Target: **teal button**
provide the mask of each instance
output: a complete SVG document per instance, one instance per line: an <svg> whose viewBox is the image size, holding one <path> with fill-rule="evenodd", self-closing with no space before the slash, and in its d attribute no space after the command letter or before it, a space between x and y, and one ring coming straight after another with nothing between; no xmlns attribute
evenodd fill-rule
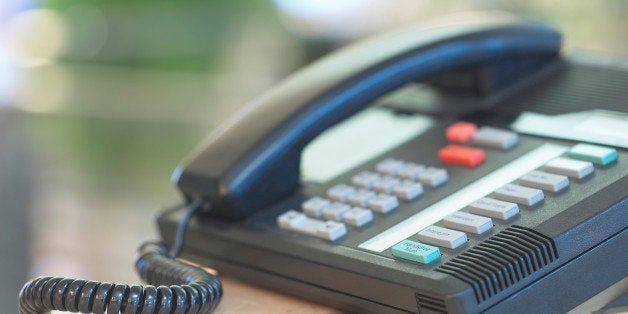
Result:
<svg viewBox="0 0 628 314"><path fill-rule="evenodd" d="M580 160L587 161L600 165L604 166L609 164L613 162L617 159L618 155L616 150L612 148L602 146L587 144L578 144L569 149L568 156L571 158Z"/></svg>
<svg viewBox="0 0 628 314"><path fill-rule="evenodd" d="M397 244L392 247L392 252L393 256L417 262L424 264L427 264L437 259L441 256L439 248L421 243L409 240L404 240Z"/></svg>

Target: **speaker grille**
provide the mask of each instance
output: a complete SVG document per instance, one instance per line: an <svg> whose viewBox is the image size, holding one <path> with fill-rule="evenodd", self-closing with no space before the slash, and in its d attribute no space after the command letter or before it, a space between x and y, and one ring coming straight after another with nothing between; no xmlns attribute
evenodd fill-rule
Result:
<svg viewBox="0 0 628 314"><path fill-rule="evenodd" d="M561 67L552 79L544 80L516 95L505 100L500 104L500 108L508 108L519 112L528 111L551 115L565 114L574 112L590 110L594 108L608 110L625 111L628 105L628 93L625 92L625 88L628 84L628 72L625 67L608 67L585 65L570 62L565 66Z"/></svg>
<svg viewBox="0 0 628 314"><path fill-rule="evenodd" d="M448 274L472 286L478 303L482 302L511 286L556 260L558 256L555 244L552 239L533 230L518 226L511 226L442 265L436 271Z"/></svg>
<svg viewBox="0 0 628 314"><path fill-rule="evenodd" d="M419 293L415 293L417 304L419 309L419 313L446 313L446 306L444 300Z"/></svg>

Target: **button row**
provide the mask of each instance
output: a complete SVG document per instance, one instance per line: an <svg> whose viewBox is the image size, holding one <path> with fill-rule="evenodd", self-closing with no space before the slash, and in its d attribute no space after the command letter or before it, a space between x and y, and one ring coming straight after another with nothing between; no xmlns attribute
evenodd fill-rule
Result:
<svg viewBox="0 0 628 314"><path fill-rule="evenodd" d="M399 203L396 196L391 195L384 193L378 193L364 189L359 189L343 184L339 184L327 190L327 196L334 201L342 203L348 203L355 206L367 207L375 211L382 213L387 213L398 207ZM398 190L404 188L404 186L402 185L395 188ZM310 200L308 200L302 205L303 209Z"/></svg>
<svg viewBox="0 0 628 314"><path fill-rule="evenodd" d="M345 195L350 202L352 197L368 196L374 194L371 190L382 193L389 194L393 194L402 199L406 200L410 200L414 199L422 194L424 190L421 183L409 180L402 180L394 177L386 176L381 176L375 173L367 171L363 171L354 176L351 181L355 185L362 189L358 189L342 184L337 185L326 191L329 198L340 200L337 198ZM357 196L353 195L360 194Z"/></svg>
<svg viewBox="0 0 628 314"><path fill-rule="evenodd" d="M517 133L502 129L486 126L482 127L478 129L475 124L467 122L457 122L446 129L445 134L448 140L455 143L467 143L471 141L475 144L482 146L490 147L507 150L515 146L518 142L518 137Z"/></svg>
<svg viewBox="0 0 628 314"><path fill-rule="evenodd" d="M323 239L333 241L345 235L347 231L345 224L334 221L323 221L307 217L305 214L292 210L291 210L277 217L278 226L283 229L294 231L303 234L317 237Z"/></svg>
<svg viewBox="0 0 628 314"><path fill-rule="evenodd" d="M301 204L303 212L308 216L315 218L324 218L324 219L340 221L344 220L347 224L360 227L369 222L373 219L372 211L358 206L352 207L346 204L338 202L332 202L329 200L319 197L314 197Z"/></svg>
<svg viewBox="0 0 628 314"><path fill-rule="evenodd" d="M352 178L352 183L357 186L369 189L372 187L377 188L377 182L391 178L402 179L420 182L431 187L437 187L445 183L448 179L448 175L445 169L433 167L427 167L423 165L391 158L387 158L376 165L376 170L379 174L368 171L361 172Z"/></svg>
<svg viewBox="0 0 628 314"><path fill-rule="evenodd" d="M612 163L617 159L615 150L603 147L587 147L592 145L580 144L573 147L568 154L570 157L575 156L578 160L562 157L556 158L548 162L542 167L544 171L535 170L519 178L519 184L508 184L494 191L495 199L487 197L482 198L468 205L468 213L459 211L445 217L442 222L445 227L432 225L418 232L417 236L420 242L405 240L394 246L392 252L394 256L423 263L427 263L436 259L434 253L437 247L455 249L468 241L466 233L482 234L490 230L493 226L491 218L507 220L513 217L519 213L519 205L533 206L545 200L543 191L558 192L563 190L569 186L569 177L580 179L590 175L594 170L593 163L582 159L594 160L601 165ZM584 151L598 157L575 155L571 153L584 154Z"/></svg>

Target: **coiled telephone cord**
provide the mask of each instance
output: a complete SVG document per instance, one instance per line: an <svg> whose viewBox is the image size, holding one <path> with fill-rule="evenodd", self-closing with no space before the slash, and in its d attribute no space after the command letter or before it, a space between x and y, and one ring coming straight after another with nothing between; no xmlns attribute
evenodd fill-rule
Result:
<svg viewBox="0 0 628 314"><path fill-rule="evenodd" d="M213 311L218 304L222 294L222 285L218 278L200 268L175 260L181 249L186 228L190 218L200 209L201 203L197 201L191 204L189 209L179 223L171 252L169 254L163 242L146 242L140 245L135 265L139 276L150 285L143 286L107 283L59 277L39 277L26 283L19 294L18 309L21 314L44 313L54 310L85 313L163 314L168 313L180 314L207 313Z"/></svg>

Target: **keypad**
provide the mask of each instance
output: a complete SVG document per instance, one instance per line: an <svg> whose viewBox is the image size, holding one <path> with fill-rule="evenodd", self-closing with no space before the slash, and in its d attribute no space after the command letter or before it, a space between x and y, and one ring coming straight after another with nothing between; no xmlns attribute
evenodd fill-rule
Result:
<svg viewBox="0 0 628 314"><path fill-rule="evenodd" d="M444 217L390 248L393 256L422 264L428 264L440 258L440 248L458 250L468 241L468 234L477 237L486 237L494 228L494 219L500 224L508 224L527 207L535 207L543 202L546 196L543 191L555 193L568 189L572 179L581 179L595 172L594 164L604 167L617 160L617 152L611 148L587 144L577 144L561 157L555 158L511 182L472 202L463 208ZM290 210L279 216L277 222L280 228L332 241L345 237L350 227L359 230L368 226L378 219L385 219L406 202L420 202L421 196L446 183L450 177L446 169L393 158L386 158L375 164L373 170L363 170L353 175L347 183L338 183L325 191L325 196L315 196L301 203L302 212ZM517 134L511 131L487 127L478 128L472 124L460 123L448 129L447 137L451 142L462 143L471 142L475 145L507 150L517 145L519 139ZM487 161L484 149L453 144L440 149L438 158L444 163L456 166L462 165L472 168ZM559 198L560 194L547 194Z"/></svg>
<svg viewBox="0 0 628 314"><path fill-rule="evenodd" d="M302 213L292 210L285 213L277 221L280 228L294 231L334 241L342 236L338 224L357 228L362 228L375 219L376 213L384 217L397 209L400 205L400 200L407 201L415 201L425 192L424 184L433 188L443 185L448 179L448 175L445 169L434 167L428 167L424 165L391 158L386 158L375 165L375 171L364 170L357 173L351 177L350 184L340 183L329 188L325 193L325 197L315 196L305 201L301 205ZM324 224L330 224L335 228L333 233L320 230L330 230ZM295 227L295 223L300 223Z"/></svg>

